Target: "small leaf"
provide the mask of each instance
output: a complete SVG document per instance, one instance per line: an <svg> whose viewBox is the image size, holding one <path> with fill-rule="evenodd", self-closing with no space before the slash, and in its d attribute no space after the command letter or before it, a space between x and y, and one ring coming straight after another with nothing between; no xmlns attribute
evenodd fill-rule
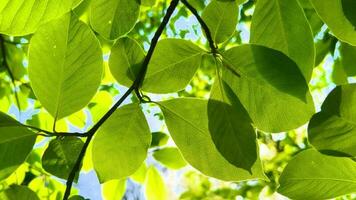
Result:
<svg viewBox="0 0 356 200"><path fill-rule="evenodd" d="M0 199L3 200L40 200L36 194L36 193L31 190L27 187L25 186L15 185L11 185L9 188L0 193Z"/></svg>
<svg viewBox="0 0 356 200"><path fill-rule="evenodd" d="M257 45L243 45L229 49L223 54L224 60L223 80L225 81L237 96L247 111L256 127L261 130L274 133L279 132L286 131L297 128L307 122L314 113L314 104L307 84L303 76L295 63L286 56L278 51L265 47ZM234 73L240 73L239 77Z"/></svg>
<svg viewBox="0 0 356 200"><path fill-rule="evenodd" d="M354 157L356 156L356 110L353 105L356 103L356 84L337 86L328 96L325 100L322 106L321 111L313 116L309 124L308 128L309 140L313 146L314 146L320 151L327 153L347 155Z"/></svg>
<svg viewBox="0 0 356 200"><path fill-rule="evenodd" d="M310 80L315 61L315 50L312 31L302 9L297 0L259 0L257 3L256 8L253 15L251 27L251 43L262 45L280 51L295 61L307 81Z"/></svg>
<svg viewBox="0 0 356 200"><path fill-rule="evenodd" d="M147 172L147 167L145 163L142 163L142 164L136 172L130 176L130 180L131 179L141 184L143 184L145 180Z"/></svg>
<svg viewBox="0 0 356 200"><path fill-rule="evenodd" d="M92 1L90 9L90 22L94 30L107 39L113 40L129 32L133 28L137 21L139 16L140 6L140 0L96 0Z"/></svg>
<svg viewBox="0 0 356 200"><path fill-rule="evenodd" d="M126 189L126 179L123 179L119 180L113 180L106 182L102 184L102 195L104 200L121 200L125 193Z"/></svg>
<svg viewBox="0 0 356 200"><path fill-rule="evenodd" d="M45 170L50 173L58 177L58 178L67 179L70 173L74 166L84 144L82 140L78 138L74 137L66 137L64 138L59 138L52 140L43 155L42 160L42 165Z"/></svg>
<svg viewBox="0 0 356 200"><path fill-rule="evenodd" d="M208 101L199 99L187 98L180 98L159 103L165 118L166 123L171 136L186 161L202 173L212 177L227 181L236 181L254 179L265 179L261 165L261 162L258 158L251 169L252 173L244 169L238 168L227 161L219 152L216 148L211 138L211 134L209 130L208 105Z"/></svg>
<svg viewBox="0 0 356 200"><path fill-rule="evenodd" d="M312 3L316 11L320 17L325 23L334 35L341 41L346 42L352 45L356 45L356 32L355 25L351 23L348 18L351 16L346 17L343 9L342 0L311 0L311 4ZM354 11L355 7L351 6L353 7L346 8L351 10L352 14L354 15Z"/></svg>
<svg viewBox="0 0 356 200"><path fill-rule="evenodd" d="M150 167L148 170L146 179L145 184L145 196L147 200L166 200L168 197L168 192L164 181L162 177L155 167Z"/></svg>
<svg viewBox="0 0 356 200"><path fill-rule="evenodd" d="M191 42L179 39L163 39L158 43L151 60L142 86L144 91L155 93L169 93L176 92L182 90L187 86L197 70L201 64L204 51L193 43Z"/></svg>
<svg viewBox="0 0 356 200"><path fill-rule="evenodd" d="M160 149L154 152L153 155L154 158L165 166L172 169L179 169L184 167L185 165L186 167L186 163L178 149L173 147L165 147L167 148Z"/></svg>
<svg viewBox="0 0 356 200"><path fill-rule="evenodd" d="M100 83L103 70L103 65L102 52L98 41L87 25L77 19L69 14L67 14L58 19L41 26L31 39L29 50L29 76L34 93L41 103L52 116L57 120L74 113L87 105L96 92Z"/></svg>
<svg viewBox="0 0 356 200"><path fill-rule="evenodd" d="M113 75L118 82L122 85L127 86L125 87L130 87L138 74L141 68L142 62L145 57L144 51L136 41L128 37L124 37L117 40L112 48L109 62L110 70Z"/></svg>
<svg viewBox="0 0 356 200"><path fill-rule="evenodd" d="M237 23L239 10L238 9L238 4L234 1L222 1L212 0L208 5L203 11L202 18L209 28L211 32L213 39L216 43L222 43L228 39L235 31Z"/></svg>
<svg viewBox="0 0 356 200"><path fill-rule="evenodd" d="M36 134L26 128L9 116L1 112L0 113L0 180L7 178L13 172L24 162L31 151L35 142L36 138Z"/></svg>
<svg viewBox="0 0 356 200"><path fill-rule="evenodd" d="M355 76L356 74L356 47L354 46L352 46L346 43L341 43L339 50L340 50L340 56L342 65L344 69L348 76Z"/></svg>
<svg viewBox="0 0 356 200"><path fill-rule="evenodd" d="M356 191L356 162L348 158L340 158L323 155L313 149L309 149L300 153L292 160L288 164L281 175L280 180L279 178L280 185L278 192L292 199L330 199L342 195L354 192Z"/></svg>
<svg viewBox="0 0 356 200"><path fill-rule="evenodd" d="M93 143L92 156L94 168L98 175L99 181L102 183L114 179L120 179L131 175L141 166L147 155L147 151L151 142L151 133L144 115L139 105L137 104L129 104L118 109L100 128L94 139Z"/></svg>
<svg viewBox="0 0 356 200"><path fill-rule="evenodd" d="M169 138L170 137L166 134L162 132L153 132L152 134L152 138L151 147L153 147L162 146L166 144Z"/></svg>
<svg viewBox="0 0 356 200"><path fill-rule="evenodd" d="M64 0L60 1L56 0L49 0L45 1L39 0L0 0L0 33L2 33L13 36L18 36L27 35L36 31L39 25L40 25L57 18L60 17L78 5L82 0Z"/></svg>

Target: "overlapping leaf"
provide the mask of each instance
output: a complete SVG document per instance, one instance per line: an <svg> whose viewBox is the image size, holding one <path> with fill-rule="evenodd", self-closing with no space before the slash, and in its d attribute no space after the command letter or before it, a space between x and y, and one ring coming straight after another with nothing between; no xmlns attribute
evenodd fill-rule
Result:
<svg viewBox="0 0 356 200"><path fill-rule="evenodd" d="M322 106L321 111L313 116L308 127L309 141L319 150L327 153L347 155L354 157L356 156L356 110L355 106L356 98L356 84L352 84L348 85L337 86L327 97Z"/></svg>
<svg viewBox="0 0 356 200"><path fill-rule="evenodd" d="M229 163L219 152L216 148L212 140L209 128L208 105L208 101L204 100L187 98L181 98L162 102L159 103L165 118L168 129L176 145L177 145L186 161L201 172L209 176L228 181L235 181L253 179L265 179L261 165L261 161L257 159L250 170L239 168Z"/></svg>
<svg viewBox="0 0 356 200"><path fill-rule="evenodd" d="M116 39L123 35L127 33L133 28L137 21L139 16L140 6L140 0L96 0L91 2L90 12L91 12L90 18L90 22L94 30L104 37L111 40Z"/></svg>
<svg viewBox="0 0 356 200"><path fill-rule="evenodd" d="M0 113L0 180L1 180L7 177L17 169L25 160L32 149L36 139L36 134L26 128L12 118L1 112Z"/></svg>
<svg viewBox="0 0 356 200"><path fill-rule="evenodd" d="M244 45L232 48L223 54L224 60L224 64L223 79L235 93L249 114L256 127L267 132L280 132L290 130L299 127L308 121L314 112L314 105L306 82L298 67L293 61L283 54L278 51L257 45Z"/></svg>

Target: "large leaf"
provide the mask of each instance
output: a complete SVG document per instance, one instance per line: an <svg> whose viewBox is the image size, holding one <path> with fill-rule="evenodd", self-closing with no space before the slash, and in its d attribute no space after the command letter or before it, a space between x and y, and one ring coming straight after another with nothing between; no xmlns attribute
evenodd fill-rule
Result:
<svg viewBox="0 0 356 200"><path fill-rule="evenodd" d="M94 167L101 183L114 179L120 179L131 175L140 167L147 155L147 151L151 142L151 134L143 112L138 104L131 104L122 107L117 110L100 128L94 139L92 153Z"/></svg>
<svg viewBox="0 0 356 200"><path fill-rule="evenodd" d="M278 51L261 46L255 45L243 45L229 50L223 54L225 67L223 73L223 79L232 89L246 109L255 125L261 130L268 132L280 132L290 130L299 127L308 121L314 112L314 106L312 98L309 92L308 86L303 76L295 63L286 56Z"/></svg>
<svg viewBox="0 0 356 200"><path fill-rule="evenodd" d="M235 181L253 179L264 179L265 177L262 170L261 162L258 158L252 167L251 173L247 170L235 166L229 163L219 152L216 148L211 138L211 134L209 130L208 105L208 101L204 100L188 98L181 98L167 101L161 102L159 104L163 112L168 129L176 145L177 145L186 161L192 165L196 169L209 176L228 181Z"/></svg>
<svg viewBox="0 0 356 200"><path fill-rule="evenodd" d="M96 0L92 1L90 9L90 22L94 30L104 37L112 40L117 38L129 32L133 28L137 21L139 16L140 6L140 0Z"/></svg>
<svg viewBox="0 0 356 200"><path fill-rule="evenodd" d="M323 155L313 149L309 149L300 153L292 160L288 164L284 170L279 180L280 186L278 190L281 194L285 195L293 199L328 199L342 195L354 192L356 191L356 162L348 158L341 158Z"/></svg>
<svg viewBox="0 0 356 200"><path fill-rule="evenodd" d="M176 92L185 88L193 77L196 71L201 64L202 57L204 53L204 51L193 43L191 42L179 39L163 39L158 43L151 60L143 83L143 90L148 92L157 93L169 93Z"/></svg>
<svg viewBox="0 0 356 200"><path fill-rule="evenodd" d="M308 129L309 139L312 144L319 150L331 153L340 153L347 154L354 157L356 156L356 107L354 106L356 102L356 84L337 86L328 96L322 105L321 112L314 115L309 124Z"/></svg>
<svg viewBox="0 0 356 200"><path fill-rule="evenodd" d="M356 28L355 30L356 25L351 23L345 15L343 8L342 1L343 0L311 0L312 3L315 9L322 20L327 24L329 28L336 37L340 40L344 42L346 42L353 45L356 45ZM351 7L348 9L355 9L355 7Z"/></svg>
<svg viewBox="0 0 356 200"><path fill-rule="evenodd" d="M302 9L297 0L258 0L252 21L251 30L251 43L259 44L265 46L278 50L289 56L293 60L295 61L306 79L309 81L313 70L315 58L315 51L312 31Z"/></svg>
<svg viewBox="0 0 356 200"><path fill-rule="evenodd" d="M167 147L165 148L159 149L154 152L153 155L154 158L165 166L172 169L179 169L187 165L186 164L186 163L178 149L173 147Z"/></svg>
<svg viewBox="0 0 356 200"><path fill-rule="evenodd" d="M0 193L0 199L3 200L40 200L36 193L29 189L28 187L24 186L16 185L12 185L7 189Z"/></svg>
<svg viewBox="0 0 356 200"><path fill-rule="evenodd" d="M254 129L252 126L252 122L249 116L239 100L228 85L224 81L217 77L213 86L210 99L208 103L208 110L209 130L215 145L219 151L231 164L249 171L256 161L258 154L257 155L256 134Z"/></svg>
<svg viewBox="0 0 356 200"><path fill-rule="evenodd" d="M39 25L59 17L66 13L79 4L83 0L61 0L63 1L53 0L0 0L0 32L8 35L17 36L26 35L35 32Z"/></svg>
<svg viewBox="0 0 356 200"><path fill-rule="evenodd" d="M29 130L13 119L0 111L0 180L1 180L7 177L19 167L26 159L28 155L31 151L35 142L36 138L36 134Z"/></svg>
<svg viewBox="0 0 356 200"><path fill-rule="evenodd" d="M45 170L50 173L58 177L63 179L67 179L70 173L74 166L84 144L82 140L78 138L74 137L66 137L64 138L59 138L52 140L43 155L42 160L42 165Z"/></svg>
<svg viewBox="0 0 356 200"><path fill-rule="evenodd" d="M31 40L29 51L29 75L32 87L37 98L53 117L59 119L69 115L79 110L87 105L96 92L100 83L103 69L102 53L99 42L88 26L78 20L73 16L67 14L59 19L50 22L40 27Z"/></svg>
<svg viewBox="0 0 356 200"><path fill-rule="evenodd" d="M214 0L209 3L209 5L203 10L202 18L209 28L211 32L213 39L216 43L221 43L227 40L235 31L237 23L239 10L238 5L235 1L227 1L225 2Z"/></svg>
<svg viewBox="0 0 356 200"><path fill-rule="evenodd" d="M145 57L144 51L136 41L128 37L124 37L117 40L112 48L109 62L110 70L113 75L118 82L126 87L130 87L140 70L142 62Z"/></svg>

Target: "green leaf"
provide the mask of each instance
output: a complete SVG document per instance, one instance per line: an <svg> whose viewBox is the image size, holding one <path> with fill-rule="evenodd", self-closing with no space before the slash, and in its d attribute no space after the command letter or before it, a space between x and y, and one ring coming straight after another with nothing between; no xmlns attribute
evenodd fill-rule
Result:
<svg viewBox="0 0 356 200"><path fill-rule="evenodd" d="M353 0L341 0L343 11L346 18L352 23L355 28L356 26L356 15L355 11L356 7L356 2Z"/></svg>
<svg viewBox="0 0 356 200"><path fill-rule="evenodd" d="M187 86L197 70L201 64L204 51L193 43L191 42L180 39L164 39L159 41L151 59L142 87L144 91L155 93L169 93L176 92L182 90Z"/></svg>
<svg viewBox="0 0 356 200"><path fill-rule="evenodd" d="M341 85L348 84L348 78L344 68L342 64L341 63L340 59L336 59L338 60L334 60L334 62L332 74L332 81L337 85Z"/></svg>
<svg viewBox="0 0 356 200"><path fill-rule="evenodd" d="M10 188L7 189L0 193L0 199L3 200L40 200L36 194L36 193L29 189L28 187L24 186L15 185L11 185Z"/></svg>
<svg viewBox="0 0 356 200"><path fill-rule="evenodd" d="M125 37L117 40L112 48L109 62L110 70L112 74L119 83L127 87L130 87L138 74L141 68L142 62L144 60L145 56L144 50L141 47L135 40L127 37Z"/></svg>
<svg viewBox="0 0 356 200"><path fill-rule="evenodd" d="M315 60L315 50L312 31L302 9L297 0L259 0L257 3L252 20L251 29L251 43L262 45L282 52L296 62L299 68L308 82L310 80Z"/></svg>
<svg viewBox="0 0 356 200"><path fill-rule="evenodd" d="M136 172L130 176L130 180L131 179L141 184L143 184L145 180L147 172L147 167L145 163L142 163L142 164Z"/></svg>
<svg viewBox="0 0 356 200"><path fill-rule="evenodd" d="M256 132L252 126L252 122L249 116L239 100L228 85L219 77L217 77L213 86L210 99L208 103L208 108L209 130L215 145L218 150L227 161L236 166L250 171L257 159Z"/></svg>
<svg viewBox="0 0 356 200"><path fill-rule="evenodd" d="M138 104L129 104L118 109L100 128L94 139L92 152L94 169L96 170L101 183L114 179L120 179L131 175L141 166L147 155L147 151L151 142L151 134L143 112Z"/></svg>
<svg viewBox="0 0 356 200"><path fill-rule="evenodd" d="M290 161L279 179L280 185L278 192L292 199L328 199L354 192L356 191L356 162L348 158L340 158L323 155L313 149L309 149L298 154L294 159Z"/></svg>
<svg viewBox="0 0 356 200"><path fill-rule="evenodd" d="M211 138L211 134L209 130L208 105L208 101L199 99L187 98L180 98L167 101L161 102L159 104L163 112L168 129L175 143L178 147L186 161L199 171L206 175L226 181L236 181L254 179L265 179L260 161L258 158L251 169L252 174L248 171L237 167L229 163L219 152L216 148Z"/></svg>
<svg viewBox="0 0 356 200"><path fill-rule="evenodd" d="M141 0L141 5L144 6L150 7L155 6L155 5L157 1L155 0Z"/></svg>
<svg viewBox="0 0 356 200"><path fill-rule="evenodd" d="M122 200L123 195L124 196L126 189L126 179L123 179L119 180L113 180L106 182L103 184L102 185L102 195L104 200Z"/></svg>
<svg viewBox="0 0 356 200"><path fill-rule="evenodd" d="M213 39L217 43L222 43L231 37L231 36L235 31L237 23L239 10L238 5L235 1L222 1L212 0L209 4L204 10L202 14L202 18L209 28L211 32Z"/></svg>
<svg viewBox="0 0 356 200"><path fill-rule="evenodd" d="M47 1L39 0L0 0L0 33L1 33L13 36L18 36L27 35L35 32L40 25L57 18L61 16L66 13L79 4L83 0L64 0L60 1L56 0L45 0Z"/></svg>
<svg viewBox="0 0 356 200"><path fill-rule="evenodd" d="M100 45L97 39L88 26L78 20L73 16L67 14L59 19L50 22L40 27L31 40L29 51L29 75L32 87L36 96L49 113L57 120L74 113L87 105L96 92L100 83L103 69L102 53Z"/></svg>
<svg viewBox="0 0 356 200"><path fill-rule="evenodd" d="M43 155L42 160L42 167L48 172L58 177L63 179L67 179L70 173L74 166L84 144L82 140L78 138L74 137L67 137L63 138L59 138L52 140Z"/></svg>
<svg viewBox="0 0 356 200"><path fill-rule="evenodd" d="M295 63L281 52L258 45L244 45L232 48L223 54L224 60L223 80L228 84L237 96L249 114L256 127L261 130L274 133L295 129L307 122L314 113L314 104L307 84L303 76ZM240 74L240 77L235 74Z"/></svg>
<svg viewBox="0 0 356 200"><path fill-rule="evenodd" d="M167 148L160 149L154 152L153 155L154 158L165 166L172 169L179 169L184 167L185 165L186 167L186 163L178 149L173 147L165 147Z"/></svg>
<svg viewBox="0 0 356 200"><path fill-rule="evenodd" d="M147 176L145 182L145 196L147 200L166 200L168 197L168 192L164 181L162 177L155 167L151 167L148 169Z"/></svg>
<svg viewBox="0 0 356 200"><path fill-rule="evenodd" d="M96 0L92 1L90 9L90 22L94 30L107 39L113 40L129 32L133 28L137 21L139 16L140 6L140 0Z"/></svg>
<svg viewBox="0 0 356 200"><path fill-rule="evenodd" d="M356 74L356 47L354 46L352 46L346 43L341 43L340 48L339 47L341 62L343 67L348 76L355 76Z"/></svg>
<svg viewBox="0 0 356 200"><path fill-rule="evenodd" d="M68 199L71 200L87 200L85 198L79 195L75 195L73 196L72 196Z"/></svg>
<svg viewBox="0 0 356 200"><path fill-rule="evenodd" d="M31 151L35 142L36 138L36 134L26 128L9 116L1 112L0 113L0 180L7 178L10 174L14 172L26 159L28 155Z"/></svg>
<svg viewBox="0 0 356 200"><path fill-rule="evenodd" d="M166 134L162 132L153 132L152 134L152 138L151 147L163 146L164 145L168 142L169 136Z"/></svg>
<svg viewBox="0 0 356 200"><path fill-rule="evenodd" d="M335 36L341 41L346 42L352 45L356 45L356 32L355 25L352 24L345 15L344 10L343 12L342 0L310 0L313 5L316 11L322 20L326 23L328 27ZM351 12L354 12L354 7L351 8L353 11Z"/></svg>
<svg viewBox="0 0 356 200"><path fill-rule="evenodd" d="M319 113L315 114L311 120L308 127L309 141L319 150L328 153L340 153L349 155L355 158L356 154L356 108L353 106L356 101L356 84L337 86L328 96L325 100Z"/></svg>

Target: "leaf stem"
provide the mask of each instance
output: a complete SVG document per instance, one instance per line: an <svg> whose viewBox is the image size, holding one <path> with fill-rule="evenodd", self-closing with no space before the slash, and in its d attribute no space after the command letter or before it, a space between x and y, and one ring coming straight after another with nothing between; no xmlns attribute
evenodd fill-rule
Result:
<svg viewBox="0 0 356 200"><path fill-rule="evenodd" d="M196 18L200 24L205 34L209 44L211 51L211 52L215 57L218 53L218 49L213 40L211 32L208 26L205 22L201 17L196 9L186 0L181 0L181 1L192 13Z"/></svg>

